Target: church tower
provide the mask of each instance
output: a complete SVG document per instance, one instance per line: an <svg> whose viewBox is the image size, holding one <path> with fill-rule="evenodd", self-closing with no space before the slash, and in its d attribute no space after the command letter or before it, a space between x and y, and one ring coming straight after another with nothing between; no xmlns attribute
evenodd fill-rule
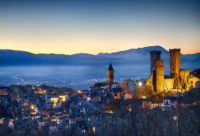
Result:
<svg viewBox="0 0 200 136"><path fill-rule="evenodd" d="M107 69L108 82L114 82L114 70L112 66L111 62L110 62L108 70Z"/></svg>

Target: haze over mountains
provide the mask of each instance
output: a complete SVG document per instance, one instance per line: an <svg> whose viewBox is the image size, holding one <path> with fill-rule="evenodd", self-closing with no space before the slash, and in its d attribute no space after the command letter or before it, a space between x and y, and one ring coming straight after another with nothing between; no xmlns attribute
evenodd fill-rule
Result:
<svg viewBox="0 0 200 136"><path fill-rule="evenodd" d="M77 89L83 88L88 89L92 85L97 82L107 81L107 69L111 60L115 71L115 81L119 81L121 82L125 79L132 79L134 80L144 78L148 78L150 75L150 51L154 50L158 50L162 52L161 57L164 61L165 65L165 75L169 75L169 52L161 46L150 46L148 47L140 48L117 52L109 53L100 53L96 55L86 54L83 53L71 55L55 54L35 54L27 52L22 51L10 50L0 50L0 85L6 86L14 84L25 85L39 85L44 84L52 86L67 87L71 87ZM191 72L195 69L200 68L200 52L195 54L185 55L181 54L181 68L185 69L189 69Z"/></svg>
<svg viewBox="0 0 200 136"><path fill-rule="evenodd" d="M107 65L109 61L111 61L115 64L118 65L143 64L145 65L150 62L150 58L149 51L156 50L160 51L162 52L161 57L165 62L166 65L170 64L169 63L169 53L167 50L160 46L148 46L148 47L133 49L122 51L110 53L100 53L96 55L94 55L82 53L70 55L58 54L34 54L29 52L13 50L0 50L0 66L17 66L38 65ZM185 55L181 54L181 65L185 67L182 68L194 69L190 66L199 67L200 67L200 53L195 53L197 54L187 54Z"/></svg>

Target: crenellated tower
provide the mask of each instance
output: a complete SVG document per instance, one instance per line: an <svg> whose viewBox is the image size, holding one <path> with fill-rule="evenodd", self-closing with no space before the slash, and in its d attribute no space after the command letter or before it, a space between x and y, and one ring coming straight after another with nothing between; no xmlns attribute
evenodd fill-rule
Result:
<svg viewBox="0 0 200 136"><path fill-rule="evenodd" d="M180 49L169 49L170 55L170 76L173 77L177 76L178 77L179 76L180 64Z"/></svg>
<svg viewBox="0 0 200 136"><path fill-rule="evenodd" d="M163 60L157 60L156 63L156 85L155 92L158 94L163 92L164 90L164 64Z"/></svg>
<svg viewBox="0 0 200 136"><path fill-rule="evenodd" d="M179 78L180 64L180 49L169 49L170 55L170 76L174 78L174 88L177 89L179 88Z"/></svg>
<svg viewBox="0 0 200 136"><path fill-rule="evenodd" d="M156 85L157 83L156 67L157 67L156 63L159 59L160 61L161 56L161 52L159 51L150 51L151 63L150 72L152 75L152 79L153 77L152 82L154 91L156 92L157 88L156 90L157 87Z"/></svg>
<svg viewBox="0 0 200 136"><path fill-rule="evenodd" d="M161 51L150 51L151 61L151 66L150 73L154 72L155 70L156 72L156 61L159 60L160 60L161 56L160 58L161 54Z"/></svg>

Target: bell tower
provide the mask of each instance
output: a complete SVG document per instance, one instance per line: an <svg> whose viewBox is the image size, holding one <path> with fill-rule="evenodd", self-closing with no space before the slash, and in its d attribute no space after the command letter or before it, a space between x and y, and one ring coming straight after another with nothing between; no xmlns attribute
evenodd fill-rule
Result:
<svg viewBox="0 0 200 136"><path fill-rule="evenodd" d="M108 82L112 82L110 83L114 82L114 70L112 66L111 61L110 63L107 71L108 81Z"/></svg>

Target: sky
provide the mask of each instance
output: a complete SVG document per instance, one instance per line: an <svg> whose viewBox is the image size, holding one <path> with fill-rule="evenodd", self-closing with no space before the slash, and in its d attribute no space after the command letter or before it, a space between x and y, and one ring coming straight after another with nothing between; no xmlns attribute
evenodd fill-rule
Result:
<svg viewBox="0 0 200 136"><path fill-rule="evenodd" d="M0 0L0 49L10 49L27 51L35 53L54 53L67 54L84 53L97 54L101 52L112 52L147 46L160 45L166 49L173 48L181 48L182 53L187 54L200 52L200 0L105 0L70 0L66 1L58 0Z"/></svg>

